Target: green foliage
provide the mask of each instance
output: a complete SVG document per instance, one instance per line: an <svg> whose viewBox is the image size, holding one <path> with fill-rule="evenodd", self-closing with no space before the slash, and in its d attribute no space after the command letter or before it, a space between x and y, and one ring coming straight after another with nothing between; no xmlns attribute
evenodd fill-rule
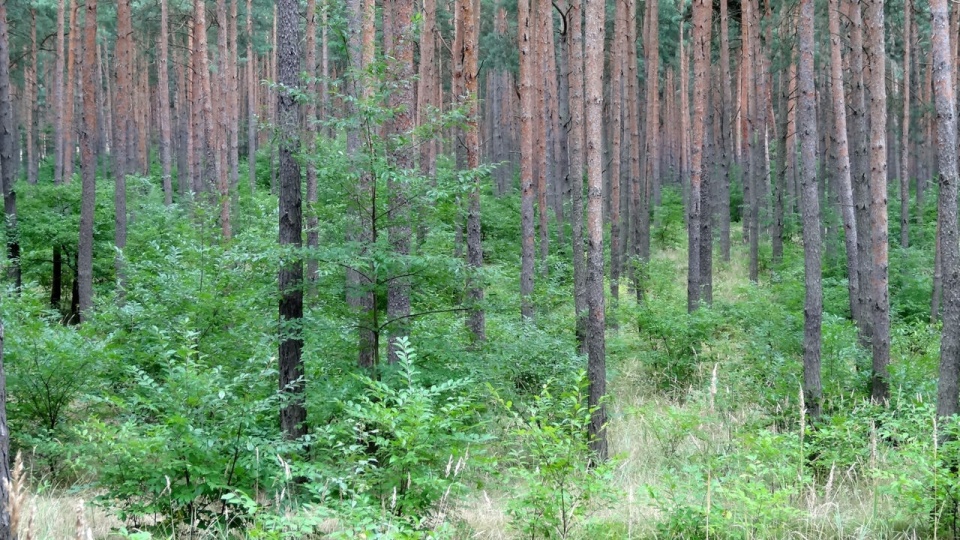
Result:
<svg viewBox="0 0 960 540"><path fill-rule="evenodd" d="M118 422L93 417L78 428L78 435L85 440L89 466L99 471L98 484L104 491L101 499L120 511L120 517L140 524L149 516L162 515L173 524L182 522L206 524L218 519L223 509L217 503L225 492L239 486L250 489L260 481L260 477L269 478L277 466L270 463L278 446L275 430L263 428L271 423L278 406L271 381L276 370L253 360L241 374L230 376L221 368L201 365L195 352L184 351L186 358L163 367L157 377L132 366L126 369L129 387L121 393L104 399L103 406Z"/></svg>
<svg viewBox="0 0 960 540"><path fill-rule="evenodd" d="M593 409L587 406L587 375L581 371L575 385L557 386L547 382L529 402L515 404L504 400L494 392L494 397L506 415L506 428L511 437L505 459L507 483L519 490L508 506L513 526L524 538L568 538L593 513L609 505L616 494L611 482L615 465L611 462L597 463L591 452L586 434Z"/></svg>
<svg viewBox="0 0 960 540"><path fill-rule="evenodd" d="M349 434L349 442L341 440L329 441L332 451L342 453L333 460L355 473L350 489L401 515L420 515L458 488L460 474L469 463L471 448L480 453L485 437L479 436L475 401L467 392L472 382L467 379L451 380L435 385L421 385L419 372L415 366L416 355L406 338L398 340L397 369L380 380L364 375L359 376L363 387L358 395L341 403L342 411L341 432Z"/></svg>

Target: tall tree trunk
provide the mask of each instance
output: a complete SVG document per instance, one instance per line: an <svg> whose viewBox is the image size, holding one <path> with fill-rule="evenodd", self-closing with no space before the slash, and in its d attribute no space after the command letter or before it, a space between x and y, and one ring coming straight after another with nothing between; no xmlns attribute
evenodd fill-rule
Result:
<svg viewBox="0 0 960 540"><path fill-rule="evenodd" d="M20 254L19 235L17 224L16 194L15 189L17 156L14 151L16 130L11 93L10 64L10 43L5 4L0 3L0 184L2 188L4 203L6 245L7 249L7 259L10 263L8 274L19 292L21 285ZM0 508L0 533L4 525L4 513Z"/></svg>
<svg viewBox="0 0 960 540"><path fill-rule="evenodd" d="M587 339L588 361L588 406L592 409L589 427L590 445L598 462L606 461L608 454L606 431L606 409L602 399L606 393L604 296L603 291L604 265L602 212L603 190L602 156L603 144L602 116L603 102L602 80L603 74L605 4L602 0L586 0L584 38L585 43L584 74L585 95L584 106L587 176L588 180L587 224L588 234L588 271L586 283L586 293L589 310L589 318Z"/></svg>
<svg viewBox="0 0 960 540"><path fill-rule="evenodd" d="M904 46L903 67L904 71L902 96L903 102L903 111L901 132L900 165L899 181L900 187L900 209L901 213L900 222L900 239L901 247L905 248L909 247L909 219L910 215L909 192L909 160L910 102L910 65L912 38L910 31L912 14L911 0L904 0L904 24L903 28L904 40Z"/></svg>
<svg viewBox="0 0 960 540"><path fill-rule="evenodd" d="M547 135L547 110L545 90L545 51L549 42L552 46L552 36L546 35L546 17L551 16L552 5L549 0L532 0L531 8L533 21L533 54L535 73L532 78L536 94L536 99L534 119L536 136L535 165L536 175L537 209L539 241L540 273L545 277L550 269L547 260L549 253L549 220L547 196L548 183L552 181L551 169L552 161L548 154Z"/></svg>
<svg viewBox="0 0 960 540"><path fill-rule="evenodd" d="M637 12L635 0L627 0L627 39L626 64L628 127L629 141L628 145L630 169L628 179L630 194L628 227L632 233L626 236L632 237L632 251L634 258L630 267L631 281L638 303L643 299L643 286L639 264L649 256L649 235L650 213L645 189L642 185L642 168L646 164L640 162L642 154L640 124L640 89L637 62Z"/></svg>
<svg viewBox="0 0 960 540"><path fill-rule="evenodd" d="M279 219L279 241L281 248L298 250L302 244L301 171L296 157L299 151L299 108L293 93L299 85L301 58L298 2L294 0L277 0L277 38L278 82L281 86L277 93L278 127L280 166ZM289 399L283 403L280 413L280 425L284 437L291 440L299 439L306 434L306 411L304 405L304 372L302 358L303 339L301 326L303 315L303 263L297 254L282 261L279 274L280 303L279 387Z"/></svg>
<svg viewBox="0 0 960 540"><path fill-rule="evenodd" d="M705 0L693 0L693 50L694 60L693 123L691 147L690 180L690 196L688 206L688 256L687 305L689 313L699 308L700 300L700 259L699 255L701 208L701 188L703 172L704 121L706 96L709 73L712 4Z"/></svg>
<svg viewBox="0 0 960 540"><path fill-rule="evenodd" d="M831 0L828 10L831 63L831 85L833 116L833 146L836 157L834 165L835 169L834 177L838 191L846 251L849 303L853 320L859 324L862 318L858 300L860 296L858 236L858 228L854 208L847 133L845 98L843 84L843 70L840 46L839 0Z"/></svg>
<svg viewBox="0 0 960 540"><path fill-rule="evenodd" d="M660 158L659 141L660 124L659 89L659 1L647 2L647 24L648 30L645 37L644 50L646 58L646 107L645 152L646 160L644 172L644 202L642 236L642 259L647 260L650 255L649 244L649 216L661 202Z"/></svg>
<svg viewBox="0 0 960 540"><path fill-rule="evenodd" d="M233 192L232 196L235 202L238 196L239 170L239 127L240 123L239 100L239 77L238 64L239 60L238 41L238 0L231 0L230 5L229 30L229 57L228 62L229 80L227 92L229 102L228 107L230 111L229 125L230 129L229 138L229 183Z"/></svg>
<svg viewBox="0 0 960 540"><path fill-rule="evenodd" d="M119 143L115 150L114 189L115 223L114 238L117 251L115 262L117 277L122 292L124 280L123 265L123 252L127 241L126 175L133 171L135 160L131 158L134 154L134 110L132 102L134 94L132 79L133 68L132 23L130 0L117 0L117 35L115 59L116 81L116 112L114 118L116 123L115 138Z"/></svg>
<svg viewBox="0 0 960 540"><path fill-rule="evenodd" d="M956 104L953 72L954 64L950 56L951 36L948 29L946 0L930 0L931 17L932 77L934 97L937 116L938 160L940 193L938 201L938 239L942 268L946 270L943 287L944 293L944 309L940 356L937 411L938 416L945 419L960 412L960 317L960 250L958 246L957 204L958 184Z"/></svg>
<svg viewBox="0 0 960 540"><path fill-rule="evenodd" d="M63 84L63 77L65 66L65 35L64 31L65 17L65 12L68 8L64 0L59 0L57 13L56 46L56 59L53 77L53 87L55 112L54 127L54 183L59 184L63 181L64 139L64 100L65 94Z"/></svg>
<svg viewBox="0 0 960 540"><path fill-rule="evenodd" d="M620 213L621 201L621 150L623 127L622 123L624 72L624 50L627 46L626 25L628 25L625 0L616 0L614 31L610 55L610 120L611 137L610 146L612 158L609 162L610 190L610 291L612 305L617 306L619 296L620 260L619 250L621 230L621 217ZM615 319L610 322L615 325Z"/></svg>
<svg viewBox="0 0 960 540"><path fill-rule="evenodd" d="M535 20L531 12L531 0L518 0L518 33L520 60L521 131L520 138L521 168L520 172L521 194L521 226L522 238L520 287L521 307L521 316L527 319L532 319L534 312L532 298L534 279L534 181L533 177L534 155L534 100L535 52L533 40Z"/></svg>
<svg viewBox="0 0 960 540"><path fill-rule="evenodd" d="M869 176L870 206L869 210L872 233L872 243L869 257L871 269L870 280L873 332L871 341L873 352L873 371L871 381L871 397L875 403L885 402L889 397L890 323L888 281L888 249L886 143L886 105L884 23L883 0L865 0L864 24L866 31L864 50L869 68L867 83L870 99L870 172Z"/></svg>
<svg viewBox="0 0 960 540"><path fill-rule="evenodd" d="M256 180L256 165L257 121L256 110L257 106L256 83L256 59L253 53L253 13L252 0L247 0L246 29L247 37L246 60L247 104L247 147L248 181L251 193L255 192Z"/></svg>
<svg viewBox="0 0 960 540"><path fill-rule="evenodd" d="M814 81L814 0L801 0L798 25L798 48L799 54L798 71L799 97L798 126L801 151L801 203L805 280L803 357L804 376L803 381L804 399L808 414L814 419L821 415L822 390L820 369L821 361L821 338L822 306L820 213L816 172L817 155L816 100ZM837 15L830 6L831 27Z"/></svg>
<svg viewBox="0 0 960 540"><path fill-rule="evenodd" d="M74 169L75 151L75 136L74 113L75 109L78 83L76 79L77 68L80 64L81 59L77 52L80 42L80 26L78 14L80 3L74 4L73 0L67 0L70 11L68 51L67 56L67 76L65 94L63 149L63 182L71 183Z"/></svg>
<svg viewBox="0 0 960 540"><path fill-rule="evenodd" d="M730 261L730 199L731 167L733 160L733 131L731 114L733 110L730 71L728 2L724 0L720 0L720 69L722 98L720 124L722 143L722 158L721 162L724 172L717 190L717 209L719 229L721 258L725 263Z"/></svg>
<svg viewBox="0 0 960 540"><path fill-rule="evenodd" d="M161 13L157 71L158 75L157 84L161 138L160 143L160 151L164 197L164 202L168 205L172 204L172 196L173 190L172 177L171 129L169 90L168 51L168 13L166 0L160 0Z"/></svg>
<svg viewBox="0 0 960 540"><path fill-rule="evenodd" d="M318 221L315 206L318 198L317 177L316 168L310 158L315 152L316 126L317 118L317 88L315 71L316 61L316 0L306 0L306 49L305 58L307 78L307 94L308 98L304 125L305 129L304 138L306 142L306 153L308 158L305 162L306 170L307 218L307 244L308 250L316 250L319 244ZM307 258L307 280L314 283L318 278L318 263L316 257L312 255Z"/></svg>
<svg viewBox="0 0 960 540"><path fill-rule="evenodd" d="M866 98L864 83L864 74L862 20L859 0L846 0L850 22L850 62L852 99L850 105L852 125L851 137L853 146L851 163L855 209L855 216L858 230L857 241L859 283L860 287L859 311L862 315L859 328L861 342L866 345L870 343L873 332L873 314L871 310L873 290L870 281L873 225L870 220L870 197L869 170L867 160L867 121Z"/></svg>
<svg viewBox="0 0 960 540"><path fill-rule="evenodd" d="M25 78L26 112L25 116L27 153L27 180L29 184L37 184L39 172L39 162L40 158L38 144L39 135L38 76L38 64L39 66L37 35L36 8L30 8L31 21L30 32L30 64Z"/></svg>
<svg viewBox="0 0 960 540"><path fill-rule="evenodd" d="M569 65L567 69L569 85L570 129L568 141L569 162L572 179L571 218L574 285L574 299L576 319L576 335L582 349L587 344L587 333L586 264L584 252L584 215L583 200L584 178L584 60L582 19L583 13L583 0L571 0L570 8L567 16L568 56Z"/></svg>
<svg viewBox="0 0 960 540"><path fill-rule="evenodd" d="M360 321L358 337L358 365L370 371L377 365L379 358L379 317L374 288L378 281L376 267L370 262L358 268L349 268L346 272L347 303L357 314ZM353 74L348 77L348 92L354 99L347 101L347 115L358 118L360 113L356 103L368 96L365 71L373 60L373 0L347 0L348 30L348 54ZM355 216L347 233L347 238L361 245L359 256L362 260L368 256L370 247L377 240L374 227L377 223L376 196L371 176L361 144L361 128L351 126L347 131L347 155L360 156L355 165L357 184L354 195L358 203Z"/></svg>
<svg viewBox="0 0 960 540"><path fill-rule="evenodd" d="M413 78L415 74L414 65L413 3L408 0L388 0L388 8L392 16L394 43L389 51L395 63L393 77L396 87L391 97L395 107L395 111L391 125L393 135L397 141L393 151L396 170L413 175L415 166L413 145L402 140L409 136L413 129L416 103ZM400 258L400 273L406 273L406 259L409 254L412 232L410 207L411 195L406 182L394 182L390 189L390 220L392 224L389 231L390 242L395 255ZM411 283L408 277L395 277L388 283L387 300L387 315L394 322L390 343L389 362L397 361L397 339L409 333L409 317L411 313Z"/></svg>
<svg viewBox="0 0 960 540"><path fill-rule="evenodd" d="M224 240L229 241L232 236L232 231L230 215L229 168L228 160L229 154L229 134L231 127L229 105L229 70L228 25L226 0L217 0L218 37L217 50L219 57L217 83L218 91L218 102L216 134L212 139L216 141L215 170L219 196L221 229ZM209 98L213 99L212 92Z"/></svg>
<svg viewBox="0 0 960 540"><path fill-rule="evenodd" d="M480 138L478 118L479 112L478 54L480 22L479 18L480 0L459 0L460 21L464 26L462 53L464 73L464 88L468 102L465 138L467 166L470 170L476 170L480 164ZM468 298L471 303L467 325L477 343L485 340L485 313L480 305L484 296L484 290L479 275L483 266L483 255L481 229L481 193L480 176L474 175L470 189L467 220L467 261L471 271L468 281Z"/></svg>
<svg viewBox="0 0 960 540"><path fill-rule="evenodd" d="M95 144L97 133L97 121L96 92L98 80L97 73L97 0L86 0L83 76L83 127L80 133L82 189L78 248L77 275L79 303L78 308L79 321L85 320L91 313L92 304L93 242L93 227L94 223L96 163Z"/></svg>

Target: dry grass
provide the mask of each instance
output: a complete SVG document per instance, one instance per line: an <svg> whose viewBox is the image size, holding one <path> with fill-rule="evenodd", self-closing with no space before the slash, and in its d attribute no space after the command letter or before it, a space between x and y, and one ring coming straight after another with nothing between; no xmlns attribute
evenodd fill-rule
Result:
<svg viewBox="0 0 960 540"><path fill-rule="evenodd" d="M737 388L726 380L726 369L732 369L743 355L736 334L726 341L711 343L712 349L699 351L704 360L698 379L706 383L690 389L680 401L666 396L655 387L641 357L645 347L631 326L623 326L609 337L625 342L617 348L624 356L608 359L608 365L616 366L616 375L608 387L610 394L608 436L611 454L619 457L614 486L624 495L618 504L598 517L604 521L622 525L623 538L658 538L656 523L665 516L647 495L648 487L663 494L678 485L687 491L684 496L709 514L711 507L715 510L718 496L710 493L706 482L676 465L685 461L704 463L723 455L734 455L742 450L735 434L763 413L757 405L736 402ZM909 524L893 524L888 521L899 502L877 492L876 485L859 471L832 469L827 477L804 483L802 490L783 504L790 517L782 529L773 533L751 525L751 515L743 515L741 532L744 538L843 539L849 538L910 540L927 537L928 533ZM474 532L471 538L498 540L513 538L506 509L513 492L511 488L471 494L461 505L456 516ZM750 286L745 258L734 256L728 264L716 260L714 298L730 302L743 301ZM678 269L667 284L675 289L660 294L683 296L686 286L685 251L659 252L656 257ZM671 422L674 418L699 418L697 427L688 434ZM782 478L779 488L796 490L796 475ZM884 455L874 455L874 468L888 466ZM732 507L730 500L723 501L728 511L745 514L749 510ZM726 470L723 474L731 481L744 472Z"/></svg>

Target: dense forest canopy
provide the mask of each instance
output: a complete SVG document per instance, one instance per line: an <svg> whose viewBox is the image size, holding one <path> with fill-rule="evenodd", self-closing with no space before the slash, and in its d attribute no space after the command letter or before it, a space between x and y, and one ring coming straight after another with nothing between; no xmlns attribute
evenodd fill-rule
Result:
<svg viewBox="0 0 960 540"><path fill-rule="evenodd" d="M958 226L957 87L960 82L960 5L946 0L276 0L0 0L0 172L5 214L0 306L0 540L11 538L955 538L960 496L960 230Z"/></svg>

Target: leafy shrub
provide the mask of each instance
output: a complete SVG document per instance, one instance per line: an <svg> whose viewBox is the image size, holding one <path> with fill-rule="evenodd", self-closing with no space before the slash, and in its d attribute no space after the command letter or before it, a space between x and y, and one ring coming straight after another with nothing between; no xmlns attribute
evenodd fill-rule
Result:
<svg viewBox="0 0 960 540"><path fill-rule="evenodd" d="M546 382L530 403L515 405L494 395L505 413L509 435L507 459L506 481L519 492L507 507L514 526L525 538L569 538L572 532L583 523L587 516L610 503L615 493L612 480L614 464L596 462L589 447L587 431L593 409L587 406L586 390L588 383L585 373L581 371L575 386L556 387Z"/></svg>

